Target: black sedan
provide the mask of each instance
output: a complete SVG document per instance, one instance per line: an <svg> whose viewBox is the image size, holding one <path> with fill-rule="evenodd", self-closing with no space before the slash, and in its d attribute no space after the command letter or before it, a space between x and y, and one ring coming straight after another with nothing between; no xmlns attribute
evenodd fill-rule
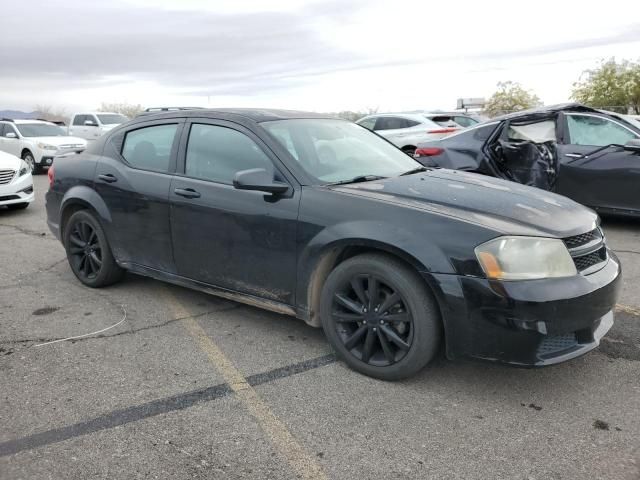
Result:
<svg viewBox="0 0 640 480"><path fill-rule="evenodd" d="M396 379L415 374L435 356L444 341L448 358L467 356L519 365L541 366L575 357L595 348L612 324L620 277L620 263L607 247L596 214L566 198L510 182L462 172L427 169L383 139L355 124L314 114L263 110L190 110L145 116L113 129L81 154L59 159L49 172L50 188L46 196L48 225L65 246L71 270L88 287L103 287L120 280L126 270L297 317L316 327L322 327L334 349L353 369L381 379Z"/></svg>
<svg viewBox="0 0 640 480"><path fill-rule="evenodd" d="M593 109L577 104L564 104L506 115L437 141L419 144L415 156L423 165L476 172L525 184L556 192L605 214L640 216L640 196L636 193L640 180L640 128L625 116Z"/></svg>

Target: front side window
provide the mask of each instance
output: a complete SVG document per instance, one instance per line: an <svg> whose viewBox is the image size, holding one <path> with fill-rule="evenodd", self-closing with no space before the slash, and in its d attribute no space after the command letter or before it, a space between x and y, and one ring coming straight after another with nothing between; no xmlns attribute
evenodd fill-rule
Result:
<svg viewBox="0 0 640 480"><path fill-rule="evenodd" d="M281 132L286 131L295 151L294 157L299 164L316 183L322 184L348 180L361 175L391 177L418 168L420 164L388 142L376 135L350 122L330 119L293 119L260 123L281 144L283 136Z"/></svg>
<svg viewBox="0 0 640 480"><path fill-rule="evenodd" d="M166 125L159 125L141 128L127 132L124 141L122 149L122 156L128 163L134 167L149 170L167 172L169 169L172 147L178 126L175 124L168 124Z"/></svg>
<svg viewBox="0 0 640 480"><path fill-rule="evenodd" d="M604 146L615 144L625 145L629 140L638 138L638 135L618 123L603 117L587 115L578 115L573 114L566 115L569 134L569 143L573 145Z"/></svg>
<svg viewBox="0 0 640 480"><path fill-rule="evenodd" d="M35 137L58 136L65 136L66 134L63 129L56 125L44 123L22 123L15 126L20 132L23 137Z"/></svg>
<svg viewBox="0 0 640 480"><path fill-rule="evenodd" d="M372 118L365 119L363 120L358 122L358 124L370 130L374 130L374 127L376 123L376 118L374 117Z"/></svg>
<svg viewBox="0 0 640 480"><path fill-rule="evenodd" d="M185 175L192 177L231 185L236 173L244 170L260 168L273 172L274 168L272 162L254 141L246 135L236 130L226 127L203 124L193 124L190 130L186 156ZM276 137L285 148L289 148L286 141L286 137Z"/></svg>
<svg viewBox="0 0 640 480"><path fill-rule="evenodd" d="M88 119L87 115L76 115L74 118L73 125L76 126L83 126L85 121Z"/></svg>

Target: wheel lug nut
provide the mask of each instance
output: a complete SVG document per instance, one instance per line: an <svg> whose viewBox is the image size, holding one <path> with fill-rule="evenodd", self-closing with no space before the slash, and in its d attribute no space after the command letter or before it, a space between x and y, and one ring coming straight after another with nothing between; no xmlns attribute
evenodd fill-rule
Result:
<svg viewBox="0 0 640 480"><path fill-rule="evenodd" d="M365 320L363 320L363 324L365 324L366 326L367 322L366 320Z"/></svg>
<svg viewBox="0 0 640 480"><path fill-rule="evenodd" d="M373 329L374 332L377 330L375 326Z"/></svg>

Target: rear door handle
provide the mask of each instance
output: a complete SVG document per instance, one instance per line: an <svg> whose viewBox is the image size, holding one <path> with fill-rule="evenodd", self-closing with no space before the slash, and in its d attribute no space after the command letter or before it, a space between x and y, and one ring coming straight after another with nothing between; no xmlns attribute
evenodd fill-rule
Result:
<svg viewBox="0 0 640 480"><path fill-rule="evenodd" d="M100 174L97 178L104 182L108 183L112 183L117 181L117 177L111 174Z"/></svg>
<svg viewBox="0 0 640 480"><path fill-rule="evenodd" d="M189 188L177 188L173 190L175 194L186 198L198 198L202 195L201 194L193 189Z"/></svg>

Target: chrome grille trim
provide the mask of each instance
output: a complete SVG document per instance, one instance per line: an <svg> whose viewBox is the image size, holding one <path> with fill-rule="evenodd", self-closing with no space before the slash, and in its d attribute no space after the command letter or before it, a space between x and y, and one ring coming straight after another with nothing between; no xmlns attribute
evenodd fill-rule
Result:
<svg viewBox="0 0 640 480"><path fill-rule="evenodd" d="M15 170L3 169L4 170L0 170L0 185L2 185L10 183L13 179L16 173L16 171Z"/></svg>
<svg viewBox="0 0 640 480"><path fill-rule="evenodd" d="M588 275L597 271L605 265L608 259L608 255L606 245L606 241L602 231L599 227L591 231L582 234L564 238L563 241L567 247L578 272L584 275Z"/></svg>

